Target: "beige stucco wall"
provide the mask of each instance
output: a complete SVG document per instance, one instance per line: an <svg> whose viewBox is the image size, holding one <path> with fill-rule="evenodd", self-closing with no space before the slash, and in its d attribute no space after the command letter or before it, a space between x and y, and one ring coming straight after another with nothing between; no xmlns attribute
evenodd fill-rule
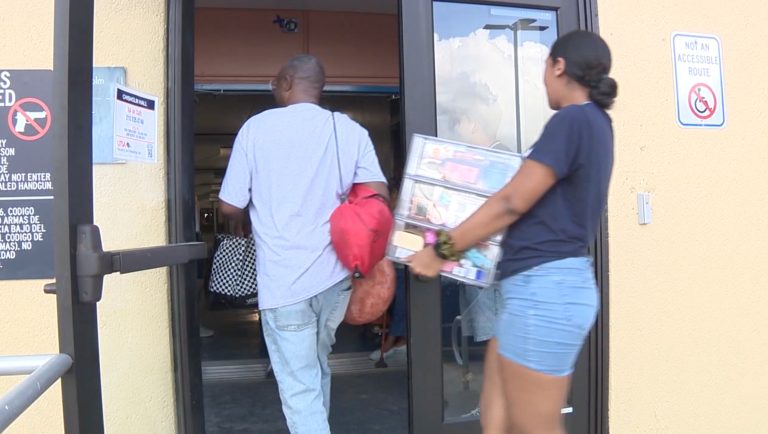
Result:
<svg viewBox="0 0 768 434"><path fill-rule="evenodd" d="M158 129L160 162L156 164L134 163L94 166L96 223L100 226L105 249L114 249L163 244L167 242L166 173L163 148L165 140L166 2L161 0L96 0L95 66L124 66L127 70L127 84L135 89L160 97ZM175 410L167 270L158 270L119 276L107 276L104 297L99 306L99 320L105 424L109 433L171 433L175 431ZM52 353L58 350L55 297L42 295L42 282L7 282L0 282L0 354ZM11 69L52 68L53 0L7 0L3 5L3 42L0 46L0 68ZM8 433L63 433L60 388L52 389L13 425ZM0 380L0 395L6 391L22 377Z"/></svg>
<svg viewBox="0 0 768 434"><path fill-rule="evenodd" d="M768 423L764 409L768 387L768 275L764 271L768 250L768 230L765 217L768 209L768 129L764 70L768 63L768 52L760 47L768 37L768 9L762 1L723 2L712 0L691 0L638 2L599 0L600 30L613 49L615 74L620 85L620 99L613 113L616 133L616 163L609 205L610 233L610 424L612 433L767 433ZM715 34L722 39L727 115L726 129L701 131L676 126L670 40L673 31ZM650 191L655 219L650 226L638 226L635 194L639 191Z"/></svg>
<svg viewBox="0 0 768 434"><path fill-rule="evenodd" d="M58 352L56 309L56 298L42 293L43 281L2 281L0 285L0 331L0 355L45 354ZM4 24L1 36L4 41L0 46L0 69L51 69L53 64L53 1L37 1L11 0L9 4L3 4L3 18ZM7 431L13 433L57 433L63 431L60 388L57 383ZM23 377L0 377L0 394L5 393Z"/></svg>

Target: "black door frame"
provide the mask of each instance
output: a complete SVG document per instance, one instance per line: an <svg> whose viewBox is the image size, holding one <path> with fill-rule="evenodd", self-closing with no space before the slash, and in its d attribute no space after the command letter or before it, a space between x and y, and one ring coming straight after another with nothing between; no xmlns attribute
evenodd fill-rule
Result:
<svg viewBox="0 0 768 434"><path fill-rule="evenodd" d="M92 116L90 105L92 91L94 24L94 0L56 0L54 7L54 38L53 111L58 116L51 133L58 146L54 146L55 285L46 285L46 291L55 292L57 300L59 351L69 355L73 361L72 367L61 379L64 426L65 433L104 433L104 421L100 374L97 302L101 295L92 300L83 290L77 258L81 233L79 227L93 224ZM185 151L191 144L192 78L192 41L184 41L182 30L192 26L194 0L168 0L169 47L168 70L168 162L170 243L176 243L194 240L194 199L184 187L192 175L191 153ZM172 315L178 431L186 433L202 432L202 384L200 380L199 346L194 295L185 289L194 279L191 266L171 267ZM144 259L133 263L133 270L120 268L121 273L165 266L154 263L164 261ZM171 251L159 249L151 257L169 255ZM93 254L120 254L116 252L97 252ZM103 271L99 268L101 275L117 270Z"/></svg>
<svg viewBox="0 0 768 434"><path fill-rule="evenodd" d="M167 0L168 39L167 78L167 167L169 226L170 243L178 243L195 240L194 139L194 0ZM172 267L170 277L171 325L172 330L177 429L179 433L192 434L204 433L204 409L199 328L200 324L195 269L194 265Z"/></svg>
<svg viewBox="0 0 768 434"><path fill-rule="evenodd" d="M480 432L479 421L443 422L443 394L442 363L441 333L440 286L437 281L422 281L410 276L408 280L409 359L409 372L418 374L409 379L410 423L411 433L463 433ZM432 0L399 0L401 65L402 127L404 144L413 133L436 135L436 123ZM587 409L576 409L570 421L570 425L583 427L578 433L607 433L608 337L608 265L607 218L604 218L598 239L593 249L597 276L601 294L601 310L594 328L582 352L571 392L586 405ZM566 1L576 2L570 16L558 15L559 28L576 28L597 31L597 0L504 0L489 1L445 0L458 2L552 9L560 9Z"/></svg>
<svg viewBox="0 0 768 434"><path fill-rule="evenodd" d="M169 221L171 229L170 243L188 241L194 238L194 193L187 187L193 185L194 173L193 157L194 93L194 0L168 0L168 161ZM195 292L188 289L194 281L193 268L176 266L171 275L171 301L178 431L182 433L196 434L204 432L203 389L200 364L199 319ZM435 101L435 87L423 84L433 82L432 68L424 62L425 53L432 53L432 0L399 0L403 139L416 132L434 134L436 128L435 107L422 107L408 101ZM441 365L440 341L433 338L440 335L440 311L436 309L409 309L409 349L418 348L423 351L409 354L409 373L418 372L423 387L414 387L413 375L409 381L410 432L419 434L479 432L479 424L475 422L442 424L442 399L435 399L435 391L442 391L442 377L422 375ZM593 251L601 297L601 312L582 354L588 373L572 386L588 396L588 412L578 414L590 433L608 433L608 328L609 314L607 216ZM423 282L410 278L408 287L408 306L440 306L439 289L436 282ZM578 28L598 31L597 0L572 0L578 2ZM527 2L499 0L485 3L518 6L558 7L559 0L543 0ZM421 65L417 73L403 73L413 65ZM436 428L435 415L439 423Z"/></svg>
<svg viewBox="0 0 768 434"><path fill-rule="evenodd" d="M52 108L56 118L52 133L56 143L54 168L55 242L54 250L59 344L59 351L73 358L73 366L61 379L64 428L66 433L101 434L104 430L99 353L97 307L95 303L84 303L79 299L77 272L75 264L77 244L77 225L93 224L92 129L92 111L80 109L85 101L91 101L92 93L93 27L94 0L56 0L54 7L54 99Z"/></svg>
<svg viewBox="0 0 768 434"><path fill-rule="evenodd" d="M59 121L53 133L58 141L67 144L56 148L56 200L65 205L57 205L57 258L69 258L56 264L60 350L72 356L75 366L61 379L66 432L104 432L99 369L96 305L79 301L74 263L77 225L92 224L91 117L90 110L68 110L90 100L93 36L93 0L56 0L54 54L56 110ZM170 243L194 239L194 195L186 186L192 185L193 169L191 157L193 114L194 0L168 0L168 162ZM187 289L194 280L191 267L177 267L171 273L172 321L178 430L183 433L200 433L204 430L197 309L194 292ZM587 348L590 378L586 386L590 397L589 432L607 433L608 300L607 235L605 221L594 252L602 296L602 309L595 331L591 334ZM421 55L432 50L431 26L425 28L422 24L431 21L431 0L400 0L402 97L412 100L434 101L434 88L422 85L417 74L402 75L406 64L424 63ZM410 359L410 372L429 373L431 367L440 366L440 347L431 337L439 335L439 312L426 310L417 315L409 308L411 348L433 349ZM411 432L432 434L429 415L442 415L441 403L429 389L417 387L410 381ZM403 100L404 138L415 132L435 132L434 110L420 110ZM409 306L439 306L439 294L433 284L411 280L409 292ZM580 28L597 30L596 0L579 0ZM451 424L444 432L465 432L476 424ZM440 380L431 391L443 389Z"/></svg>

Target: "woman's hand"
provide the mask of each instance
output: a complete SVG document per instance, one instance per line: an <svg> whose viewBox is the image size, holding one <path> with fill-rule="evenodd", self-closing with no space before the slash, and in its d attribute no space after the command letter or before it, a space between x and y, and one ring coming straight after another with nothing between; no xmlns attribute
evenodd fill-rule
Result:
<svg viewBox="0 0 768 434"><path fill-rule="evenodd" d="M440 272L444 264L444 260L443 260L437 256L432 246L428 246L422 250L412 255L406 259L411 270L411 272L418 276L430 277L432 278L437 276Z"/></svg>

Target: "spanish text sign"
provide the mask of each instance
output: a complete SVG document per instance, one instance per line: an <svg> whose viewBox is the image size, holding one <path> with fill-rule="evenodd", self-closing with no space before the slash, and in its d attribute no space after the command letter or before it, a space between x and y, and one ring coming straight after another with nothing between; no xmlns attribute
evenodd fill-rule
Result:
<svg viewBox="0 0 768 434"><path fill-rule="evenodd" d="M49 70L7 70L0 68L0 280L33 279L50 278L54 275L53 238L52 229L54 222L53 186L54 144L52 129L56 114L52 112L53 95L52 84L53 73Z"/></svg>
<svg viewBox="0 0 768 434"><path fill-rule="evenodd" d="M157 162L157 97L143 94L123 86L116 85L114 117L114 157L118 159L152 162Z"/></svg>
<svg viewBox="0 0 768 434"><path fill-rule="evenodd" d="M723 128L726 122L721 43L717 36L685 33L674 33L672 37L672 44L676 99L677 122L681 127L692 128Z"/></svg>

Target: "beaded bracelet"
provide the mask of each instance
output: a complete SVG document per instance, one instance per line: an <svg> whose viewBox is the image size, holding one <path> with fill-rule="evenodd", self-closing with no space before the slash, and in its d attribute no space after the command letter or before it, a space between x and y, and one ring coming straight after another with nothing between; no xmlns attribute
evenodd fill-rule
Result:
<svg viewBox="0 0 768 434"><path fill-rule="evenodd" d="M458 261L462 258L463 254L455 249L453 240L448 232L440 230L441 231L437 231L437 240L433 245L436 255L443 260L452 261Z"/></svg>

